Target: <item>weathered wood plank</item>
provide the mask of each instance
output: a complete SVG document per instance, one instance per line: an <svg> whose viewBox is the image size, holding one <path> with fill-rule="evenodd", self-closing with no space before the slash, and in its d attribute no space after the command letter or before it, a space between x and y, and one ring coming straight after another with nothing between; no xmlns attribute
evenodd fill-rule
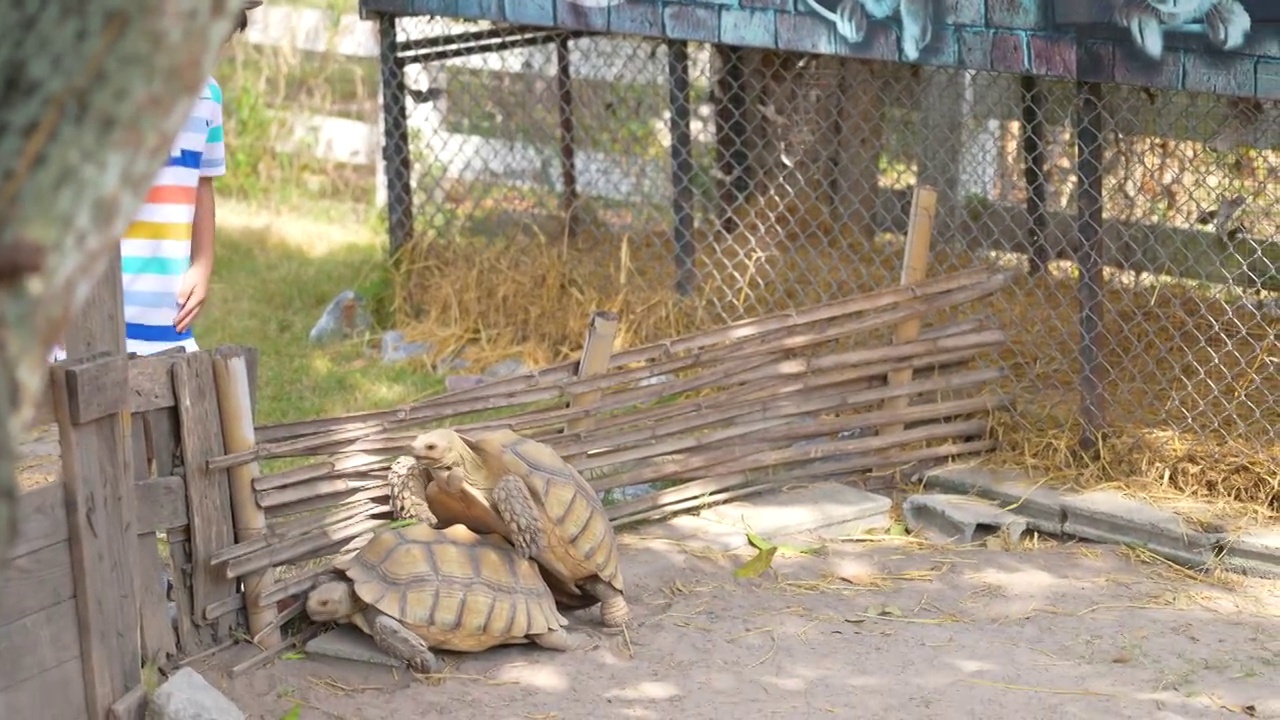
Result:
<svg viewBox="0 0 1280 720"><path fill-rule="evenodd" d="M197 626L194 621L195 614L191 579L192 571L189 536L187 527L168 530L167 536L174 586L174 601L177 607L178 623L177 633L179 654L184 657L190 657L219 645L221 640L214 637L215 627L209 625Z"/></svg>
<svg viewBox="0 0 1280 720"><path fill-rule="evenodd" d="M65 392L71 423L79 425L113 414L129 407L129 382L127 360L118 363L111 358L86 362L82 365L65 368Z"/></svg>
<svg viewBox="0 0 1280 720"><path fill-rule="evenodd" d="M237 593L236 583L212 566L210 559L216 551L234 544L233 515L226 470L209 471L208 460L223 453L221 422L218 415L212 355L207 352L187 354L173 365L173 373L188 504L194 620L198 626L211 622L204 616L204 607ZM228 637L233 617L216 619L215 639L219 641Z"/></svg>
<svg viewBox="0 0 1280 720"><path fill-rule="evenodd" d="M135 577L135 590L138 601L141 653L144 661L164 665L168 659L176 656L177 648L175 632L169 616L163 571L156 535L152 533L144 533L136 536L138 571Z"/></svg>
<svg viewBox="0 0 1280 720"><path fill-rule="evenodd" d="M60 480L19 493L17 501L18 521L16 539L10 550L10 557L23 555L65 540L68 536L64 482Z"/></svg>
<svg viewBox="0 0 1280 720"><path fill-rule="evenodd" d="M64 540L53 545L10 559L0 577L0 626L7 625L21 618L75 597L69 543Z"/></svg>
<svg viewBox="0 0 1280 720"><path fill-rule="evenodd" d="M136 513L128 436L129 416L123 412L74 425L68 397L68 376L90 364L128 362L125 357L95 358L70 365L61 362L51 369L55 408L59 420L68 525L80 639L80 651L88 711L93 718L104 718L111 704L141 680L141 661L138 644L139 630L133 580L136 570Z"/></svg>
<svg viewBox="0 0 1280 720"><path fill-rule="evenodd" d="M79 656L79 642L75 600L71 598L0 627L0 694L15 685L56 667Z"/></svg>
<svg viewBox="0 0 1280 720"><path fill-rule="evenodd" d="M188 524L186 484L182 477L172 475L141 480L135 483L136 504L138 509L137 528L142 534L182 526Z"/></svg>
<svg viewBox="0 0 1280 720"><path fill-rule="evenodd" d="M135 413L174 407L175 403L170 371L172 364L180 356L168 355L153 355L130 359L128 369L128 380L130 408ZM38 403L33 426L40 426L57 422L53 408L52 389L50 388Z"/></svg>
<svg viewBox="0 0 1280 720"><path fill-rule="evenodd" d="M0 692L0 718L38 718L42 720L87 720L86 697L81 659L76 657L50 670L19 683Z"/></svg>
<svg viewBox="0 0 1280 720"><path fill-rule="evenodd" d="M147 707L147 694L144 686L140 685L134 688L111 707L108 717L109 720L145 720Z"/></svg>

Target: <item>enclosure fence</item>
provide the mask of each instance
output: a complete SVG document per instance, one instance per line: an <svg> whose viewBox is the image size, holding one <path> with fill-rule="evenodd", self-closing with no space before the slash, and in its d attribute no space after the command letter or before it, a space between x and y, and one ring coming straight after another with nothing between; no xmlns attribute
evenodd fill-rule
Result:
<svg viewBox="0 0 1280 720"><path fill-rule="evenodd" d="M1020 271L1015 285L986 304L1010 338L1008 385L1018 399L1015 424L1029 429L1103 422L1274 449L1280 427L1280 246L1274 197L1278 114L1255 101L618 36L593 36L428 17L383 19L384 129L392 245L421 260L424 305L449 305L456 322L471 322L473 333L510 331L513 344L534 340L519 294L475 300L471 319L460 320L457 295L444 292L459 274L490 273L485 283L502 285L500 274L539 274L539 293L550 293L577 327L552 354L571 357L590 303L609 305L631 320L634 342L656 340L679 327L672 306L701 325L837 299L897 283L912 191L917 182L936 188L931 276L973 266L1005 266ZM430 258L452 258L432 272Z"/></svg>

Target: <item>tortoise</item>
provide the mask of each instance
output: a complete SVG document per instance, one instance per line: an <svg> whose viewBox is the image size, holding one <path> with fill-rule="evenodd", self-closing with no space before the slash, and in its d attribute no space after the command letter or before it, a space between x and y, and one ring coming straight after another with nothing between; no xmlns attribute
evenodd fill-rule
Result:
<svg viewBox="0 0 1280 720"><path fill-rule="evenodd" d="M579 472L545 444L503 429L468 435L442 428L419 434L409 445L409 453L427 467L432 476L425 489L425 500L441 526L458 521L477 532L500 532L522 556L536 560L561 607L582 609L600 603L601 620L606 627L621 627L631 620L614 532L599 497Z"/></svg>
<svg viewBox="0 0 1280 720"><path fill-rule="evenodd" d="M499 645L533 642L545 648L561 651L586 650L593 642L565 631L567 621L559 612L535 562L522 557L499 535L474 533L461 524L441 530L422 523L410 526L379 531L352 557L334 564L341 575L317 586L307 597L305 609L313 621L350 623L371 636L378 647L419 673L441 673L444 664L432 653L432 648L476 653Z"/></svg>

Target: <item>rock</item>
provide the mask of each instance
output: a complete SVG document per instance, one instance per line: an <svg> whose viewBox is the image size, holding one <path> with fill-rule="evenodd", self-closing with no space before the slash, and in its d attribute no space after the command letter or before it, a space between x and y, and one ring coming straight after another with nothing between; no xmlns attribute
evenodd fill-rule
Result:
<svg viewBox="0 0 1280 720"><path fill-rule="evenodd" d="M528 368L524 362L517 358L509 358L498 362L483 371L483 377L490 379L499 379L521 374L528 372Z"/></svg>
<svg viewBox="0 0 1280 720"><path fill-rule="evenodd" d="M404 667L403 662L388 655L378 648L370 637L351 625L341 625L309 641L305 646L305 651L310 654L394 667Z"/></svg>
<svg viewBox="0 0 1280 720"><path fill-rule="evenodd" d="M372 319L366 308L364 299L352 290L344 290L331 301L308 335L311 344L324 344L361 332L368 331L372 326Z"/></svg>
<svg viewBox="0 0 1280 720"><path fill-rule="evenodd" d="M474 375L450 375L445 378L445 388L447 392L453 392L477 387L486 383L487 379L482 376Z"/></svg>
<svg viewBox="0 0 1280 720"><path fill-rule="evenodd" d="M1026 520L989 501L967 496L942 494L911 495L903 504L903 515L908 529L938 541L970 544L1004 532L1010 545L1019 545L1028 529Z"/></svg>
<svg viewBox="0 0 1280 720"><path fill-rule="evenodd" d="M634 485L615 488L605 491L601 495L601 500L606 506L640 498L650 494L660 489L656 483L643 483L645 484Z"/></svg>
<svg viewBox="0 0 1280 720"><path fill-rule="evenodd" d="M166 680L150 698L147 716L148 720L246 720L246 715L238 707L191 668L183 668Z"/></svg>
<svg viewBox="0 0 1280 720"><path fill-rule="evenodd" d="M1177 515L1142 502L1128 499L1118 493L1109 491L1095 491L1064 499L1062 505L1067 517L1062 527L1065 533L1090 540L1143 548L1170 561L1192 568L1203 568L1214 563L1217 547L1226 537L1220 533L1204 533L1190 527Z"/></svg>
<svg viewBox="0 0 1280 720"><path fill-rule="evenodd" d="M384 363L395 363L416 357L420 357L429 353L433 349L430 343L420 342L407 342L400 331L392 330L384 333L381 339L381 358Z"/></svg>
<svg viewBox="0 0 1280 720"><path fill-rule="evenodd" d="M1280 579L1280 531L1250 530L1222 541L1224 550L1219 560L1228 569L1246 576L1270 579Z"/></svg>

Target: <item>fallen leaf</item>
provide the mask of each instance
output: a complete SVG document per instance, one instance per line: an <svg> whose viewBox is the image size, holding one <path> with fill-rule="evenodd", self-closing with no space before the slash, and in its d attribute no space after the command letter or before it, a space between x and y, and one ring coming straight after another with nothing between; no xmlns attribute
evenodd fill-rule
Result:
<svg viewBox="0 0 1280 720"><path fill-rule="evenodd" d="M901 537L909 535L909 530L903 521L895 521L890 526L888 532L889 536L897 536Z"/></svg>
<svg viewBox="0 0 1280 720"><path fill-rule="evenodd" d="M905 616L900 609L895 606L891 605L882 606L878 605L873 605L868 607L866 614L875 617L896 617L901 618Z"/></svg>
<svg viewBox="0 0 1280 720"><path fill-rule="evenodd" d="M760 549L755 556L734 571L735 578L749 578L758 577L771 567L771 563L778 550L777 546L771 546L766 549Z"/></svg>
<svg viewBox="0 0 1280 720"><path fill-rule="evenodd" d="M396 529L411 526L417 524L418 521L414 519L403 519L399 520L396 520L389 523L389 529Z"/></svg>
<svg viewBox="0 0 1280 720"><path fill-rule="evenodd" d="M299 651L293 651L280 655L281 659L288 660L295 660L304 659L306 656L305 652Z"/></svg>
<svg viewBox="0 0 1280 720"><path fill-rule="evenodd" d="M771 548L775 548L780 552L787 554L808 555L813 555L822 551L825 546L819 545L805 547L776 544L769 541L752 532L748 531L746 534L749 544L761 551L765 551Z"/></svg>
<svg viewBox="0 0 1280 720"><path fill-rule="evenodd" d="M280 720L300 720L301 716L301 704L295 703L285 714L281 716Z"/></svg>

